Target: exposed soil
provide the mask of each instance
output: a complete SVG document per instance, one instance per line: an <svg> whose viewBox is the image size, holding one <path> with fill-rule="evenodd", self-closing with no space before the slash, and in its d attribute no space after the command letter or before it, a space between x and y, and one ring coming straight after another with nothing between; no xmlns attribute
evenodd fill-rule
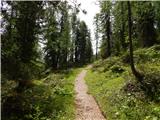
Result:
<svg viewBox="0 0 160 120"><path fill-rule="evenodd" d="M84 80L84 78L86 74L87 70L84 70L77 76L75 84L76 98L76 120L105 120L105 119L100 110L98 105L92 95L90 95L87 93L88 89L86 84ZM92 67L91 65L87 67L88 69Z"/></svg>

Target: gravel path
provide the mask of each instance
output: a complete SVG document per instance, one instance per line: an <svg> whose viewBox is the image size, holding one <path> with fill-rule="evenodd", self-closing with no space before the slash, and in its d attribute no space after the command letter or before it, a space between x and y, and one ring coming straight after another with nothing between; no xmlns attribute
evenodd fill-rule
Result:
<svg viewBox="0 0 160 120"><path fill-rule="evenodd" d="M98 105L93 97L94 96L92 96L87 93L88 89L86 84L84 80L84 78L86 74L87 70L84 70L77 76L75 84L76 98L76 102L75 100L76 106L76 120L105 120L105 119L100 110ZM88 66L88 68L90 68L93 66Z"/></svg>

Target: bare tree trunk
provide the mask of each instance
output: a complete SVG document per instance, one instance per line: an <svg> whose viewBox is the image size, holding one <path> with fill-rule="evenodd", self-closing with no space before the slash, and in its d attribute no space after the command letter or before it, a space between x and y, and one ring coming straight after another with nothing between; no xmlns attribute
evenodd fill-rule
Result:
<svg viewBox="0 0 160 120"><path fill-rule="evenodd" d="M143 77L135 68L134 64L133 53L132 39L131 35L132 33L131 28L132 30L132 25L131 12L131 8L130 1L127 2L128 6L128 23L129 37L129 43L130 57L130 63L132 72L135 76L140 82L142 81Z"/></svg>

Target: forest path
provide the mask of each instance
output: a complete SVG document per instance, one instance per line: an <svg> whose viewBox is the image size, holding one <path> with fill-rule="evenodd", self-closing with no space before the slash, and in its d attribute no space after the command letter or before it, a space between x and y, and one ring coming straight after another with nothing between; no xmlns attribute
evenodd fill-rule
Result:
<svg viewBox="0 0 160 120"><path fill-rule="evenodd" d="M85 82L84 78L87 72L87 71L85 68L77 77L75 83L76 99L75 101L76 105L76 120L105 120L105 119L100 110L98 105L93 97L94 96L92 96L87 93L88 89L88 88ZM86 68L89 69L93 66L90 65Z"/></svg>

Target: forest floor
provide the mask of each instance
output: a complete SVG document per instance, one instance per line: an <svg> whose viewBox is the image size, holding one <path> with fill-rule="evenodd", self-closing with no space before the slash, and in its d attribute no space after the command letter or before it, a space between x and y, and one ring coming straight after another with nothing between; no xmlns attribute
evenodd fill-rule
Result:
<svg viewBox="0 0 160 120"><path fill-rule="evenodd" d="M128 51L119 56L112 56L108 58L103 60L101 59L92 63L92 68L88 69L85 77L85 81L88 87L88 93L93 95L99 106L104 116L106 116L108 120L160 120L160 81L159 83L160 77L160 46L156 45L149 48L137 49L134 53L134 57L136 68L141 74L145 75L143 82L143 86L148 86L147 90L142 89L142 84L137 81L135 77L134 77L130 68Z"/></svg>
<svg viewBox="0 0 160 120"><path fill-rule="evenodd" d="M98 105L95 100L93 96L88 94L87 91L88 93L88 88L85 82L84 78L86 75L87 71L85 68L77 77L75 83L76 99L75 101L76 105L76 120L94 120L92 119L101 120L105 120L105 119L100 110ZM93 66L90 65L86 68L89 69Z"/></svg>

